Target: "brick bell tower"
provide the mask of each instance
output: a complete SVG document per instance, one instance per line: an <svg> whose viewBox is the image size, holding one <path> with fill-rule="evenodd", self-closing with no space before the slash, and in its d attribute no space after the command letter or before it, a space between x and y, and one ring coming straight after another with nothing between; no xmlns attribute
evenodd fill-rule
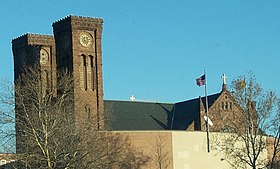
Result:
<svg viewBox="0 0 280 169"><path fill-rule="evenodd" d="M12 40L12 47L14 59L14 74L15 82L23 72L24 68L29 66L33 67L37 63L42 72L42 76L46 77L46 82L51 91L55 91L56 87L56 72L55 45L53 36L49 35L35 34L25 34L21 36ZM55 92L54 93L55 96Z"/></svg>
<svg viewBox="0 0 280 169"><path fill-rule="evenodd" d="M69 16L64 18L53 23L53 28L56 46L56 61L58 70L66 69L73 74L74 82L74 101L73 105L77 124L82 124L89 121L90 119L96 121L96 128L100 129L104 128L104 115L103 92L102 67L102 51L101 44L103 20L98 18L74 16Z"/></svg>
<svg viewBox="0 0 280 169"><path fill-rule="evenodd" d="M25 34L21 36L12 40L12 48L14 59L14 80L17 81L23 72L26 67L34 67L35 65L39 66L41 72L42 84L41 89L42 94L47 92L51 92L53 96L56 96L56 72L55 45L53 36L49 35L33 34ZM26 147L20 145L27 139L22 128L27 127L22 123L18 122L22 121L19 108L18 101L17 95L15 95L15 100L16 128L16 144L17 152L24 152Z"/></svg>

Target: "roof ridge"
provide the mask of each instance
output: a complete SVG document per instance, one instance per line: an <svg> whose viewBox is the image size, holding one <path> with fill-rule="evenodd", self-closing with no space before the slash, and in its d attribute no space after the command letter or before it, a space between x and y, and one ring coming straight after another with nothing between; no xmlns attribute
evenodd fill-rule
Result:
<svg viewBox="0 0 280 169"><path fill-rule="evenodd" d="M104 101L111 101L122 102L137 103L142 103L157 104L176 104L174 103L161 102L151 101L145 101L137 100L133 101L127 100L110 100L104 99Z"/></svg>

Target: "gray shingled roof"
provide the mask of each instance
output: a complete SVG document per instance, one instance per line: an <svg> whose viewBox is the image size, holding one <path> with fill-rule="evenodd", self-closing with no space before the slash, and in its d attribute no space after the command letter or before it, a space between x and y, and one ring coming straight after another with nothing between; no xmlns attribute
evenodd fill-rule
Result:
<svg viewBox="0 0 280 169"><path fill-rule="evenodd" d="M130 101L119 101L105 100L104 102L105 116L106 120L105 125L106 128L110 128L113 130L167 130L169 126L168 125L168 121L170 121L172 110L174 104L158 103Z"/></svg>
<svg viewBox="0 0 280 169"><path fill-rule="evenodd" d="M188 100L186 101L173 104L174 103L161 103L149 102L127 101L120 101L106 100L104 101L105 121L105 126L107 129L118 130L176 130L186 130L192 122L201 120L199 115L200 109L200 102L199 98L196 99ZM210 107L220 95L220 93L208 96L208 102ZM205 97L203 97L202 100L205 106Z"/></svg>
<svg viewBox="0 0 280 169"><path fill-rule="evenodd" d="M174 118L172 128L172 130L185 130L193 123L191 122L197 121L198 125L200 125L200 98L196 98L196 99L189 100L181 102L175 104ZM212 95L211 95L207 97L208 101L208 108L209 106L210 108L220 95L220 93ZM201 97L204 107L206 107L205 100L206 100L205 97ZM197 130L200 130L200 127L198 126Z"/></svg>

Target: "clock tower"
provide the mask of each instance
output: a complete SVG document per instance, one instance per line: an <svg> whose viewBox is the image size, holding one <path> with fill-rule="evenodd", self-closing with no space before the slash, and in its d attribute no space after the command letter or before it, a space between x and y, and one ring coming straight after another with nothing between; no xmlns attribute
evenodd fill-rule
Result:
<svg viewBox="0 0 280 169"><path fill-rule="evenodd" d="M73 107L76 119L76 123L81 124L93 119L96 123L96 128L100 129L104 127L104 123L103 116L104 118L103 91L102 68L102 51L101 44L103 20L98 18L74 16L69 16L53 23L53 28L56 46L56 61L58 70L66 69L73 74L74 82L74 97L73 95L74 100Z"/></svg>
<svg viewBox="0 0 280 169"><path fill-rule="evenodd" d="M40 70L40 75L41 83L37 84L40 89L40 94L44 95L50 92L55 98L56 94L56 71L55 46L54 37L50 35L32 34L28 33L16 38L12 40L12 48L14 59L14 78L15 82L17 82L27 67L31 67L36 68ZM22 97L19 93L15 95L15 114L16 122L15 126L16 130L16 146L17 152L23 152L27 149L26 144L21 145L26 141L26 136L24 128L26 127L25 123L18 123L25 120L21 114L22 103L19 101L26 97ZM28 105L28 103L24 103L24 105Z"/></svg>
<svg viewBox="0 0 280 169"><path fill-rule="evenodd" d="M42 85L42 95L46 92L52 92L55 97L56 93L56 69L55 48L54 37L50 35L34 34L25 34L19 37L12 40L12 47L14 58L14 77L16 82L26 67L33 67L36 65L40 67L41 74L42 80L43 78Z"/></svg>

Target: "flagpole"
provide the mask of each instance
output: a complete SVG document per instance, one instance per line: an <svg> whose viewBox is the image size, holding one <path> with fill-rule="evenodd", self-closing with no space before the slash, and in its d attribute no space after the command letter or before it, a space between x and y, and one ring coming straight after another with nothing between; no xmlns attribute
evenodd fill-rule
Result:
<svg viewBox="0 0 280 169"><path fill-rule="evenodd" d="M207 150L209 154L210 151L210 146L209 131L209 122L208 109L208 105L207 90L207 83L206 76L207 78L206 73L206 72L204 69L205 81L205 94L206 108L206 117L207 115L206 122L206 126L207 140Z"/></svg>

